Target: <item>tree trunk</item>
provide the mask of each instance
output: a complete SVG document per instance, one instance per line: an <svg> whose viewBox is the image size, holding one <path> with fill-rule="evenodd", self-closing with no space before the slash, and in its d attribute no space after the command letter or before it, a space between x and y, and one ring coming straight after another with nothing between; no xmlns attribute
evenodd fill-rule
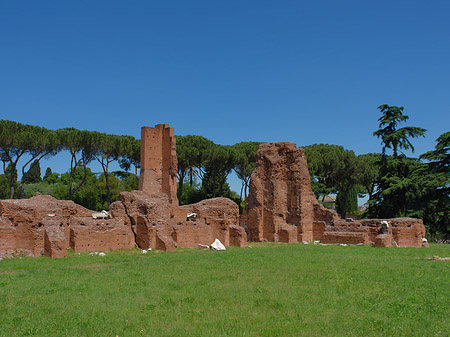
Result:
<svg viewBox="0 0 450 337"><path fill-rule="evenodd" d="M14 186L13 185L10 185L10 199L13 199L14 195ZM11 184L11 182L9 183Z"/></svg>
<svg viewBox="0 0 450 337"><path fill-rule="evenodd" d="M179 177L178 187L177 194L178 200L180 201L181 199L183 187L183 183L185 175L184 172L182 172Z"/></svg>
<svg viewBox="0 0 450 337"><path fill-rule="evenodd" d="M108 168L108 164L105 165L102 161L102 167L104 172L105 178L106 187L107 197L108 209L110 205L111 204L110 189L109 183Z"/></svg>
<svg viewBox="0 0 450 337"><path fill-rule="evenodd" d="M77 166L76 164L74 168L73 162L74 164L74 157L72 154L71 163L70 173L69 184L69 199L72 200L73 196L73 191L72 187L73 181L73 177L74 171ZM76 162L76 159L75 160Z"/></svg>
<svg viewBox="0 0 450 337"><path fill-rule="evenodd" d="M14 184L14 173L16 169L16 165L11 163L10 180L10 199L13 199L14 197L14 191L15 193Z"/></svg>
<svg viewBox="0 0 450 337"><path fill-rule="evenodd" d="M72 190L72 194L70 198L71 200L72 198L74 193L84 184L87 177L87 165L83 160L84 176L81 182Z"/></svg>
<svg viewBox="0 0 450 337"><path fill-rule="evenodd" d="M108 208L108 210L111 203L110 188L109 183L108 170L106 170L105 174L105 178L107 191L107 196Z"/></svg>

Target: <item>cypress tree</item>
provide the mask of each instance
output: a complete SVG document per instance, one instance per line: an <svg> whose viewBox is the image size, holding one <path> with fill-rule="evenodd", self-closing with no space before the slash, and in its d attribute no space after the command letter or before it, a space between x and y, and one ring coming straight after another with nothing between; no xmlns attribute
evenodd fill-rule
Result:
<svg viewBox="0 0 450 337"><path fill-rule="evenodd" d="M40 164L38 160L35 160L30 166L29 170L28 170L26 175L24 178L24 183L28 184L41 182L42 181L41 176L41 171Z"/></svg>

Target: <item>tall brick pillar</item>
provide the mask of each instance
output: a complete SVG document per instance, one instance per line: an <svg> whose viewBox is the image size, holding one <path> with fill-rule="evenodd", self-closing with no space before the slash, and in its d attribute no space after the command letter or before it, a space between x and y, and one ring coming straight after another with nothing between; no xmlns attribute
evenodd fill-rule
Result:
<svg viewBox="0 0 450 337"><path fill-rule="evenodd" d="M178 205L177 192L177 181L176 177L177 171L176 142L174 134L174 129L166 124L160 124L153 127L141 127L141 164L139 184L139 190L152 194L161 192L166 193L169 197L170 204Z"/></svg>

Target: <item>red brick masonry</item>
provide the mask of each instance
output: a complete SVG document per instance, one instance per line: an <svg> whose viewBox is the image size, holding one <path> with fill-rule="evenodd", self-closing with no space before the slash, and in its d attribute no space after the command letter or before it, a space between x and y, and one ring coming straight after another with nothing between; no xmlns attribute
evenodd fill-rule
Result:
<svg viewBox="0 0 450 337"><path fill-rule="evenodd" d="M260 144L257 154L256 167L251 176L250 189L246 204L246 211L241 218L241 223L248 228L249 241L293 242L319 240L324 243L367 244L372 244L382 247L394 245L420 247L425 236L425 229L422 220L409 218L360 220L351 222L341 219L335 211L324 208L317 200L312 192L306 158L303 149L297 148L295 144L290 142ZM387 221L389 225L387 233L383 231L382 221Z"/></svg>

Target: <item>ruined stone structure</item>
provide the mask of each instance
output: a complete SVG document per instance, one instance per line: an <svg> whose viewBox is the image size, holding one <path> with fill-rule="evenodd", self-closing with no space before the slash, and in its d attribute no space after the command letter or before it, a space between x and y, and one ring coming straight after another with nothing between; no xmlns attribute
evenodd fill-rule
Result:
<svg viewBox="0 0 450 337"><path fill-rule="evenodd" d="M154 194L150 196L144 192L135 191L120 193L120 200L112 204L110 210L115 219L121 219L130 226L135 236L136 244L143 249L175 250L176 247L196 247L200 244L210 244L217 238L226 246L233 245L243 247L247 246L247 241L244 229L238 225L239 212L238 207L233 201L225 198L217 198L205 200L198 203L185 206L175 206L170 204L167 195L163 193ZM193 220L188 220L188 213L195 213L197 217Z"/></svg>
<svg viewBox="0 0 450 337"><path fill-rule="evenodd" d="M162 192L168 195L170 204L178 205L177 193L177 181L176 177L177 171L176 142L174 134L174 129L166 124L160 124L153 127L141 127L141 165L139 185L139 190L146 192L151 195L157 193Z"/></svg>
<svg viewBox="0 0 450 337"><path fill-rule="evenodd" d="M226 246L233 245L243 247L247 246L247 238L244 228L239 226L239 207L231 200L224 198L216 198L185 206L178 206L176 191L176 181L177 163L174 132L168 125L162 124L152 128L142 127L140 191L122 192L119 196L119 200L111 204L109 211L111 218L93 219L98 214L70 201L61 201L49 196L40 195L29 199L13 200L0 200L0 257L12 257L22 254L29 256L43 255L54 258L66 256L69 247L78 252L138 248L146 249L174 250L178 247L196 247L200 244L209 245L217 238Z"/></svg>
<svg viewBox="0 0 450 337"><path fill-rule="evenodd" d="M129 249L135 247L134 236L125 223L114 219L93 219L91 211L71 201L62 201L46 195L39 195L29 199L11 200L0 200L0 256L11 257L20 254L31 256L45 255L51 257L66 257L68 247L74 248L75 252L120 249Z"/></svg>
<svg viewBox="0 0 450 337"><path fill-rule="evenodd" d="M93 219L91 211L70 201L60 201L50 196L40 195L28 199L0 201L0 257L12 257L20 255L32 256L65 257L69 248L77 252L140 248L145 249L174 250L178 247L196 247L200 244L210 245L217 237L225 246L233 245L243 247L247 245L245 230L237 224L239 215L238 206L231 200L224 198L208 199L195 204L180 207L171 204L167 195L161 192L150 196L144 191L121 192L118 201L112 203L109 212L113 217L109 219ZM187 213L197 213L196 220L187 221Z"/></svg>
<svg viewBox="0 0 450 337"><path fill-rule="evenodd" d="M193 205L179 206L176 195L176 181L177 161L173 129L164 124L152 128L142 127L140 191L121 192L118 201L111 204L109 211L110 217L94 219L98 214L70 201L61 201L49 196L39 195L29 199L11 200L0 200L0 257L13 257L21 254L32 256L64 257L70 247L76 252L139 248L145 249L174 250L178 247L194 247L211 244L217 238L225 245L247 246L246 228L250 240L259 241L292 242L319 240L324 243L373 244L378 247L399 246L411 246L420 247L425 234L425 229L421 220L409 218L349 221L340 219L336 213L319 204L312 191L304 150L289 142L262 144L258 150L256 167L251 177L250 190L246 205L246 211L239 220L238 206L231 200L224 198L207 199Z"/></svg>
<svg viewBox="0 0 450 337"><path fill-rule="evenodd" d="M318 202L313 193L310 184L310 177L304 152L293 143L287 142L261 144L257 153L256 169L252 172L249 195L246 202L246 212L241 219L241 223L247 227L249 240L260 241L285 242L293 242L319 240L324 243L367 244L372 243L378 246L382 247L394 245L422 247L422 239L425 235L425 229L422 220L409 218L348 221L340 218L336 212L325 208ZM386 220L390 225L389 230L383 230L381 222Z"/></svg>

